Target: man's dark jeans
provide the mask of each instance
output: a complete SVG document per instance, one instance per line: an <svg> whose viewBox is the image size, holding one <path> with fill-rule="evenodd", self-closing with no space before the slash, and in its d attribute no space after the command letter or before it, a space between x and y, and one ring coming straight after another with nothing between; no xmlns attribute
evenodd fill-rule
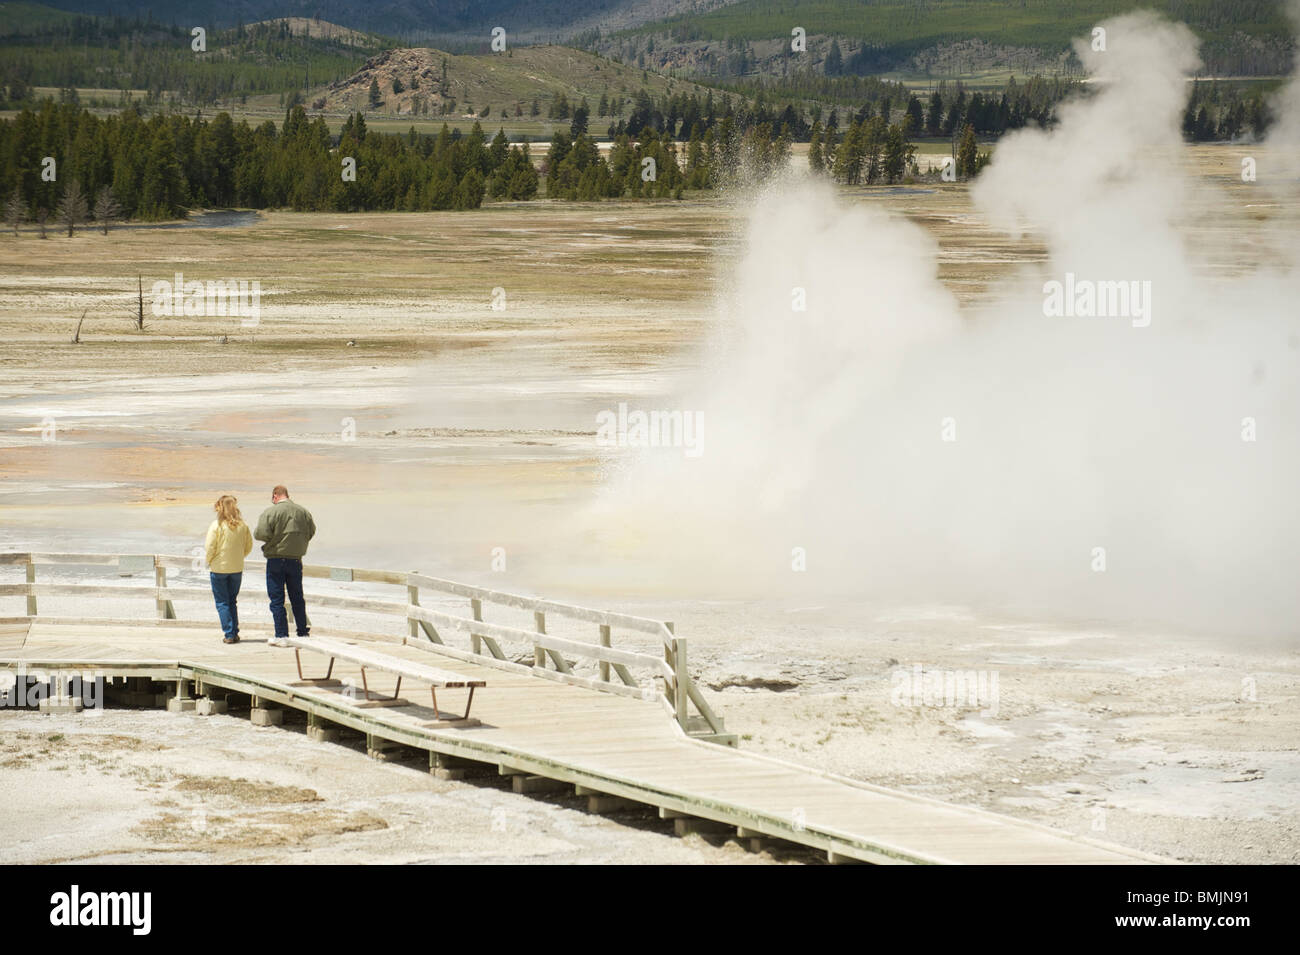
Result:
<svg viewBox="0 0 1300 955"><path fill-rule="evenodd" d="M273 618L276 638L288 638L288 625L284 606L286 589L295 620L297 636L309 636L309 629L302 588L302 564L300 559L286 558L266 558L266 581L271 613Z"/></svg>
<svg viewBox="0 0 1300 955"><path fill-rule="evenodd" d="M219 618L225 637L229 638L238 637L239 629L237 606L237 598L241 585L242 573L220 573L210 572L210 580Z"/></svg>

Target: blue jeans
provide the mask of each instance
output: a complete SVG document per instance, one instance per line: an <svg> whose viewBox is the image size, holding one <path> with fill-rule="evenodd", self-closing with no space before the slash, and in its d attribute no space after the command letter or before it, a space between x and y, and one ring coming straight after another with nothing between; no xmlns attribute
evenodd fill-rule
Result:
<svg viewBox="0 0 1300 955"><path fill-rule="evenodd" d="M237 609L237 597L241 586L242 572L226 574L211 572L210 577L211 585L221 626L226 637L238 637L239 629Z"/></svg>
<svg viewBox="0 0 1300 955"><path fill-rule="evenodd" d="M266 558L266 583L276 638L288 638L288 625L284 606L286 589L295 620L297 636L309 636L309 629L302 588L302 560L289 558Z"/></svg>

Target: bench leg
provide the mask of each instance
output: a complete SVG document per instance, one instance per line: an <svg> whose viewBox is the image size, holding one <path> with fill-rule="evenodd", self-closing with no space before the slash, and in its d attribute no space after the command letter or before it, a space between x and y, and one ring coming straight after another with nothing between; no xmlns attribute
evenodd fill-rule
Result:
<svg viewBox="0 0 1300 955"><path fill-rule="evenodd" d="M430 687L432 701L435 712L435 720L441 720L442 718L438 707L436 695L436 688L432 684ZM471 686L468 693L467 705L464 713L462 719L469 719L470 710L472 706L472 702L475 688Z"/></svg>
<svg viewBox="0 0 1300 955"><path fill-rule="evenodd" d="M373 699L396 701L400 695L400 688L402 679L401 675L398 675L394 692L391 697L374 697ZM362 665L361 670L363 685L363 692L367 701L372 699L367 683L366 674L366 668Z"/></svg>
<svg viewBox="0 0 1300 955"><path fill-rule="evenodd" d="M303 674L301 664L300 649L295 646L295 658L299 679L304 681L309 680ZM314 680L329 680L331 676L335 660L332 656L329 662L326 675L322 678L311 678Z"/></svg>

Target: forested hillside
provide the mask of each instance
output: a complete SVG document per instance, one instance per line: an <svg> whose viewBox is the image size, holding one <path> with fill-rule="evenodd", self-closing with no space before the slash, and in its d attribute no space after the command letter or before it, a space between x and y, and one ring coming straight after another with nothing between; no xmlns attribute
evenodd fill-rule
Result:
<svg viewBox="0 0 1300 955"><path fill-rule="evenodd" d="M825 75L866 74L898 70L942 75L996 68L1028 73L1067 67L1070 39L1088 34L1098 22L1141 6L1154 9L1188 24L1200 38L1207 71L1213 74L1258 75L1287 72L1294 43L1283 0L942 0L876 0L866 3L843 0L743 0L711 11L686 13L625 31L583 35L582 42L591 49L651 68L669 67L700 76L782 75L810 68ZM807 55L800 57L789 48L794 27L802 27L808 38Z"/></svg>
<svg viewBox="0 0 1300 955"><path fill-rule="evenodd" d="M276 93L344 79L360 67L367 57L389 45L376 36L361 40L295 36L287 23L259 24L228 30L214 30L204 37L205 51L194 51L191 31L146 19L70 17L24 20L0 37L0 74L11 101L22 102L30 85L111 90L145 90L153 100L165 92L177 94L183 102L201 104L262 93Z"/></svg>
<svg viewBox="0 0 1300 955"><path fill-rule="evenodd" d="M218 7L207 0L173 0L165 5L150 0L48 0L49 5L64 10L102 15L153 16L182 25L204 23L214 18L220 27L285 16L317 17L361 30L399 36L447 34L486 35L493 26L501 25L513 33L547 33L558 40L594 21L627 26L690 9L708 9L730 0L228 0Z"/></svg>

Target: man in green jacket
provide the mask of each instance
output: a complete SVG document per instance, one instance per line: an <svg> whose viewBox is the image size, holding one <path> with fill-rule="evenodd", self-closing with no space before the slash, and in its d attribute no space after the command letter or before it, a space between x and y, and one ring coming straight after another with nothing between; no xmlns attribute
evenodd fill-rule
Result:
<svg viewBox="0 0 1300 955"><path fill-rule="evenodd" d="M260 514L254 537L263 543L262 552L266 559L266 584L275 631L271 646L288 647L288 625L284 606L286 589L296 625L297 637L309 636L309 626L302 589L302 559L315 532L314 520L308 510L289 499L288 490L282 485L277 485L272 491L272 506Z"/></svg>

